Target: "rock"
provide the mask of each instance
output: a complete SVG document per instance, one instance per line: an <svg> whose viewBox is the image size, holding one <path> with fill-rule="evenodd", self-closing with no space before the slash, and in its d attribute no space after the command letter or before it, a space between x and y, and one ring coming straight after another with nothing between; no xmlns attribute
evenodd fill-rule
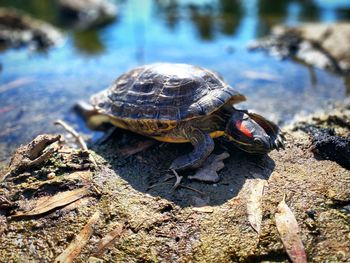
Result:
<svg viewBox="0 0 350 263"><path fill-rule="evenodd" d="M252 50L265 50L271 55L281 58L285 58L290 57L298 59L306 63L323 69L327 69L337 73L346 74L350 74L350 23L343 22L343 23L328 24L308 23L296 27L278 26L274 27L271 35L250 44L249 49Z"/></svg>
<svg viewBox="0 0 350 263"><path fill-rule="evenodd" d="M307 133L311 136L311 149L317 158L334 161L345 168L350 170L350 109L345 108L341 110L334 110L325 114L316 115L310 120L305 120L296 125L294 129L303 131Z"/></svg>
<svg viewBox="0 0 350 263"><path fill-rule="evenodd" d="M63 40L63 37L59 30L47 23L33 18L25 14L14 9L0 8L0 43L6 47L14 47L16 48L24 46L29 46L36 50L45 49L58 44Z"/></svg>
<svg viewBox="0 0 350 263"><path fill-rule="evenodd" d="M66 163L83 161L79 152L65 147L53 154L45 164L25 169L25 174L15 174L0 183L0 193L2 200L0 223L1 262L33 261L51 262L64 251L68 249L86 229L83 248L74 254L76 262L112 262L116 260L126 262L288 262L288 257L276 225L275 216L283 196L298 225L300 237L308 258L316 262L350 262L349 236L350 171L333 161L316 158L310 148L312 137L301 129L305 124L314 125L326 129L333 129L339 137L350 133L349 115L350 106L342 106L342 110L336 109L298 121L286 129L287 142L285 151L273 151L267 156L259 157L233 150L225 162L225 168L220 171L220 180L215 187L211 184L184 179L182 184L199 190L199 192L184 188L170 191L172 184L162 183L148 191L149 185L162 181L171 160L192 148L171 144L158 145L127 158L117 155L116 151L121 143L120 134L100 145L92 146L99 169L91 171L88 167L82 172L73 172ZM88 188L91 196L82 203L72 203L74 207L58 207L31 218L11 218L15 211L39 199L74 191L80 187ZM258 199L261 204L252 209L247 209L253 182L261 181L250 174L258 174L268 182ZM250 225L247 210L252 211L258 207L262 215L259 235ZM98 257L92 253L107 240L108 244ZM88 224L96 213L100 214L100 219ZM127 136L136 136L126 132ZM123 231L120 235L120 225Z"/></svg>
<svg viewBox="0 0 350 263"><path fill-rule="evenodd" d="M84 29L105 24L114 20L117 14L117 7L106 0L57 0L63 17L69 20L73 23L76 27Z"/></svg>

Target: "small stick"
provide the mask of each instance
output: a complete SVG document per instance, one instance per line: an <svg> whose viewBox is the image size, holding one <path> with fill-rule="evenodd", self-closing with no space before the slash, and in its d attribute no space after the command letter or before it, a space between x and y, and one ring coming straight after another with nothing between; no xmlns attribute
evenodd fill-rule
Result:
<svg viewBox="0 0 350 263"><path fill-rule="evenodd" d="M86 144L82 137L80 136L78 132L73 129L75 128L73 128L62 120L58 120L53 123L56 125L60 125L69 133L75 138L77 142L84 151L88 151L88 149Z"/></svg>
<svg viewBox="0 0 350 263"><path fill-rule="evenodd" d="M181 184L178 185L178 186L186 189L191 190L198 193L202 195L207 195L205 193L197 189L193 188L192 187Z"/></svg>
<svg viewBox="0 0 350 263"><path fill-rule="evenodd" d="M157 183L152 185L147 188L147 192L148 191L158 186L172 184L171 182L160 182L162 183Z"/></svg>
<svg viewBox="0 0 350 263"><path fill-rule="evenodd" d="M58 120L54 122L55 125L59 125L61 126L69 133L74 137L76 141L80 146L82 150L87 152L89 154L89 158L95 167L99 167L98 166L95 160L91 154L90 153L86 144L84 140L78 132L72 127L66 123L62 120Z"/></svg>

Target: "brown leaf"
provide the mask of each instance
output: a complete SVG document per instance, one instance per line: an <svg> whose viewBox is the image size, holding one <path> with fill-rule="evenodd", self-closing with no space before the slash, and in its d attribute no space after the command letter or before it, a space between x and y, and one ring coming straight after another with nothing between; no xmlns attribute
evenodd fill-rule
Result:
<svg viewBox="0 0 350 263"><path fill-rule="evenodd" d="M97 248L94 254L96 256L100 256L107 248L111 246L118 241L122 237L125 232L125 224L117 224L115 228L115 229L110 232L104 237L101 239L97 246Z"/></svg>
<svg viewBox="0 0 350 263"><path fill-rule="evenodd" d="M290 209L285 202L285 198L278 204L277 211L275 215L276 225L284 246L289 256L293 263L303 263L307 262L305 250L299 235L299 229L298 224L295 217L293 213Z"/></svg>
<svg viewBox="0 0 350 263"><path fill-rule="evenodd" d="M89 191L88 188L83 188L76 189L71 191L61 192L53 196L48 196L42 197L34 201L34 208L29 211L25 212L18 212L10 218L12 218L26 216L30 216L39 215L50 211L56 208L62 207L67 205L87 195L88 195Z"/></svg>
<svg viewBox="0 0 350 263"><path fill-rule="evenodd" d="M262 179L256 179L251 182L247 200L247 209L248 219L251 225L255 231L256 231L259 235L261 226L262 218L262 206L263 190L267 183L267 181Z"/></svg>
<svg viewBox="0 0 350 263"><path fill-rule="evenodd" d="M193 176L188 176L189 179L193 179L208 182L217 182L220 180L219 176L217 172L224 168L224 165L223 160L229 157L229 153L225 152L222 152L224 153L218 155L212 154L210 155L202 167L199 168Z"/></svg>
<svg viewBox="0 0 350 263"><path fill-rule="evenodd" d="M80 232L76 237L62 253L56 258L54 262L57 263L68 263L73 262L73 261L80 253L82 249L87 243L93 231L93 227L97 222L99 220L100 214L97 210L93 215L88 221L86 224Z"/></svg>

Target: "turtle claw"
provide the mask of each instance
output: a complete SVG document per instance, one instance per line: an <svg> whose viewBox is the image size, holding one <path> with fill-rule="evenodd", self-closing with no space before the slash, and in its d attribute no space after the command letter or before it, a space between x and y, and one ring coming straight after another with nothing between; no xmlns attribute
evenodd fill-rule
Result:
<svg viewBox="0 0 350 263"><path fill-rule="evenodd" d="M285 147L284 142L285 138L284 138L283 134L278 134L276 139L274 140L273 145L274 143L274 148L278 151L280 150L278 149L283 149L284 151Z"/></svg>
<svg viewBox="0 0 350 263"><path fill-rule="evenodd" d="M172 186L172 191L173 191L180 185L181 181L183 178L183 176L179 176L177 172L173 169L171 169L171 170L175 176L176 177L176 181L173 187Z"/></svg>

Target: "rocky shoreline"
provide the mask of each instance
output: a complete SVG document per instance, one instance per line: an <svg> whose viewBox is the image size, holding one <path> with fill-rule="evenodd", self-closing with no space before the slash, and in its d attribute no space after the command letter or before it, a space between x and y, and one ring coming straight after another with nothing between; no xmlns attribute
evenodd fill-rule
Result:
<svg viewBox="0 0 350 263"><path fill-rule="evenodd" d="M59 44L63 40L63 36L61 32L53 26L45 22L36 19L15 9L0 8L0 45L6 48L8 47L19 48L24 46L28 46L34 50L44 50L52 46Z"/></svg>
<svg viewBox="0 0 350 263"><path fill-rule="evenodd" d="M308 23L293 27L279 25L274 27L270 35L264 38L258 40L251 43L248 48L253 51L258 50L266 51L269 55L274 56L280 59L288 58L292 58L308 65L313 65L319 68L329 70L341 74L349 75L350 69L350 55L349 51L350 29L350 23L343 22L343 23L328 24L312 23Z"/></svg>

